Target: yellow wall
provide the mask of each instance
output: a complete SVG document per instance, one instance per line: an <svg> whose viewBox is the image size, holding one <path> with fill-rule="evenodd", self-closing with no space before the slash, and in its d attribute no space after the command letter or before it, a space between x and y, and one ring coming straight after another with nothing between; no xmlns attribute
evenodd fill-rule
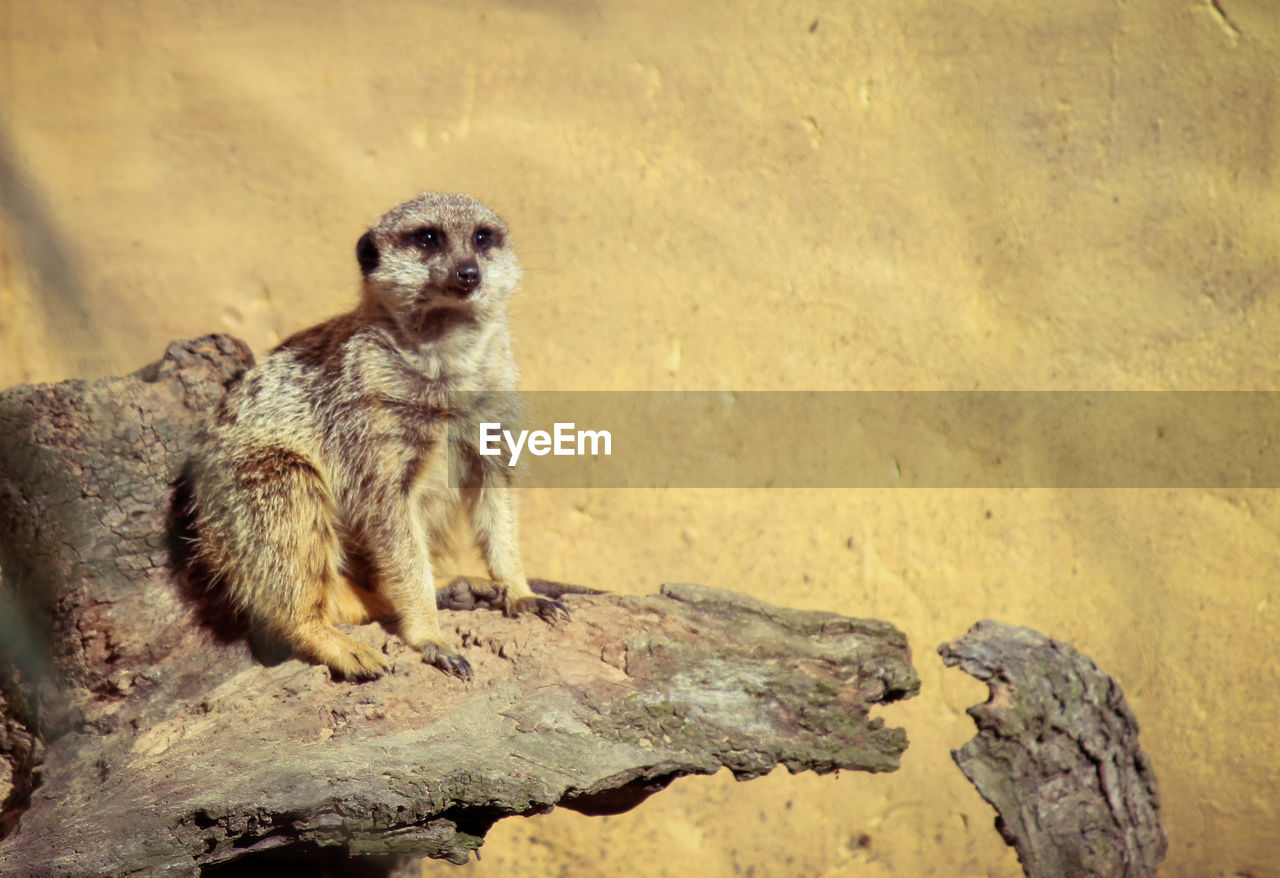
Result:
<svg viewBox="0 0 1280 878"><path fill-rule="evenodd" d="M0 8L0 180L6 214L0 265L0 385L129 370L157 357L168 340L225 329L259 350L353 301L355 238L384 209L424 188L469 191L508 218L528 273L512 318L527 389L1262 389L1280 386L1280 181L1280 8L1270 0L736 2L732 7L676 2L121 2L4 0ZM526 562L533 574L624 591L651 591L668 579L739 589L782 604L892 620L910 636L925 687L919 699L883 712L913 740L896 775L685 780L626 816L591 820L568 813L499 824L472 874L651 875L1018 875L1020 870L991 827L992 815L947 756L973 733L963 708L985 697L985 687L941 666L932 649L987 615L1070 640L1123 684L1159 777L1170 844L1166 876L1280 875L1280 661L1276 661L1280 504L1269 490L527 491L523 506Z"/></svg>

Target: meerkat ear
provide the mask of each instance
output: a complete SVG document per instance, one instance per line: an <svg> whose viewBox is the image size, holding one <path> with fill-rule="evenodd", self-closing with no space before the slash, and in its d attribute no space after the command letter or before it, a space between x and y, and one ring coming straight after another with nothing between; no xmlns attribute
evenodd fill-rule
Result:
<svg viewBox="0 0 1280 878"><path fill-rule="evenodd" d="M380 254L377 246L374 242L372 232L368 231L358 239L356 250L356 256L363 275L367 276L379 265Z"/></svg>

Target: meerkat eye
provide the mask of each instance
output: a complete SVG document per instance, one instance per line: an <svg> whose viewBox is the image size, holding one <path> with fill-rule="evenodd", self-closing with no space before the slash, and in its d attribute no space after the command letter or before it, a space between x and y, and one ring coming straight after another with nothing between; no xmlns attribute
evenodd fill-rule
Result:
<svg viewBox="0 0 1280 878"><path fill-rule="evenodd" d="M477 248L482 251L486 251L498 244L498 237L494 230L487 227L480 227L475 230L473 237L474 242Z"/></svg>
<svg viewBox="0 0 1280 878"><path fill-rule="evenodd" d="M422 227L408 233L406 237L408 243L425 251L433 252L440 249L444 242L444 234L440 229L433 227Z"/></svg>

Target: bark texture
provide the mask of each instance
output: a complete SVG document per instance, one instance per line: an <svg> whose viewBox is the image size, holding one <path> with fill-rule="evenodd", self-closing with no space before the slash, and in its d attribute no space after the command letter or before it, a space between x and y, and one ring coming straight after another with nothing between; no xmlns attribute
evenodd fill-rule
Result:
<svg viewBox="0 0 1280 878"><path fill-rule="evenodd" d="M387 874L400 856L431 856L464 863L496 819L566 806L594 815L626 810L680 776L729 769L744 780L784 765L792 771L895 770L907 737L869 715L871 708L915 694L918 684L904 636L888 624L774 607L739 594L689 585L665 585L658 596L616 596L539 581L534 589L565 599L574 620L551 627L535 617L512 619L481 610L497 596L489 584L460 580L440 592L445 632L461 643L477 677L470 685L436 671L378 624L351 631L391 657L392 673L360 686L334 680L323 666L253 655L244 628L188 559L183 474L192 441L230 379L253 362L246 346L224 335L172 344L161 361L129 377L12 388L0 395L0 815L0 875L233 874L238 870L301 864L333 874Z"/></svg>
<svg viewBox="0 0 1280 878"><path fill-rule="evenodd" d="M963 772L998 813L996 826L1007 843L1014 846L1028 878L1139 878L1154 876L1168 845L1158 818L1159 804L1154 771L1138 743L1138 724L1124 699L1119 685L1070 645L1055 641L1029 629L986 620L976 623L964 637L938 647L944 661L989 684L990 700L968 709L980 733L952 755Z"/></svg>

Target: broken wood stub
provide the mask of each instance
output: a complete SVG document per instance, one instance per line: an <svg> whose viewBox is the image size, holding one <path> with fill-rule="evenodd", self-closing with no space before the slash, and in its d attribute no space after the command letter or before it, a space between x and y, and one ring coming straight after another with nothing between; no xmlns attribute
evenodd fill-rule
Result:
<svg viewBox="0 0 1280 878"><path fill-rule="evenodd" d="M44 385L19 385L0 393L0 839L11 831L27 802L44 756L42 742L94 715L93 704L117 698L192 629L192 612L173 590L142 587L149 578L164 578L175 549L170 525L172 488L188 457L196 432L220 397L225 384L254 362L248 347L234 338L218 335L171 344L162 359L130 376Z"/></svg>
<svg viewBox="0 0 1280 878"><path fill-rule="evenodd" d="M1029 878L1147 878L1153 876L1167 849L1167 838L1159 822L1159 803L1154 772L1138 743L1138 726L1118 684L1075 648L1027 629L985 619L974 625L964 637L938 647L944 661L989 684L990 699L967 710L978 728L978 735L952 754L959 767L999 815L995 824L1006 842L1015 848Z"/></svg>
<svg viewBox="0 0 1280 878"><path fill-rule="evenodd" d="M117 682L103 672L122 660L133 666L152 661L179 637L187 622L178 595L162 595L139 587L146 576L167 571L176 555L171 521L173 488L189 456L198 430L221 396L226 383L253 364L252 354L244 343L223 334L172 343L161 360L129 376L91 381L67 381L50 385L19 385L0 394L0 565L14 604L27 616L25 628L39 631L40 641L27 642L24 658L38 664L51 656L61 680L100 694L110 692Z"/></svg>

